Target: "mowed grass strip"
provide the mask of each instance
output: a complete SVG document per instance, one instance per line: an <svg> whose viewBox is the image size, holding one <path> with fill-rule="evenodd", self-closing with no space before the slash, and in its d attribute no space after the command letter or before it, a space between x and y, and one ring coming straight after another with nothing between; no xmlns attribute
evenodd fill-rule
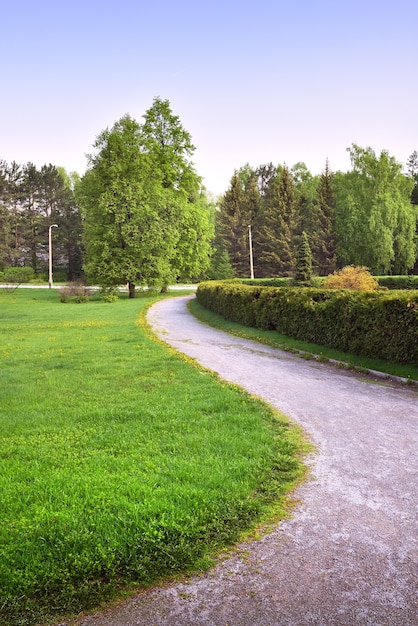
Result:
<svg viewBox="0 0 418 626"><path fill-rule="evenodd" d="M47 623L56 615L70 614L93 606L132 585L147 584L172 573L207 567L217 549L236 541L242 531L285 508L285 496L304 472L300 458L305 445L298 430L260 401L184 361L180 356L151 338L139 321L152 298L121 299L111 304L93 300L83 304L61 303L57 291L20 289L13 293L0 293L1 366L0 379L0 623L9 625Z"/></svg>

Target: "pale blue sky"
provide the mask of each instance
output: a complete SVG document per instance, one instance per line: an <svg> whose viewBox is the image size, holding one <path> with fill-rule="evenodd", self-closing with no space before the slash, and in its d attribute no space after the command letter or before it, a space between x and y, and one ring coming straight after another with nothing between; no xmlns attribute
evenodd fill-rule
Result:
<svg viewBox="0 0 418 626"><path fill-rule="evenodd" d="M141 0L97 1L0 0L0 44L2 85L0 101L0 158L10 162L60 165L83 174L95 137L127 112L139 121L156 96L169 100L173 111L191 134L196 150L193 161L208 190L216 194L225 192L234 170L249 162L253 167L267 162L292 164L303 160L314 175L320 173L328 157L331 169L347 171L351 165L346 150L353 142L380 152L384 148L402 164L418 146L418 49L417 44L418 0L317 0L197 1Z"/></svg>

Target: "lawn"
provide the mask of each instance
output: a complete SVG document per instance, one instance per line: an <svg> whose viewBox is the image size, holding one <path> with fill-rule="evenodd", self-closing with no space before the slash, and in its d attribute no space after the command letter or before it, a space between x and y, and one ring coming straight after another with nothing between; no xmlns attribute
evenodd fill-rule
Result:
<svg viewBox="0 0 418 626"><path fill-rule="evenodd" d="M0 598L0 623L7 625L49 623L57 616L73 614L136 586L148 584L174 573L205 568L219 549L236 541L241 533L273 515L286 515L286 494L304 473L300 458L305 446L300 432L262 402L198 368L155 340L144 322L144 312L157 295L128 300L124 295L112 304L93 299L86 303L61 303L57 290L24 289L0 293L1 368L0 373Z"/></svg>

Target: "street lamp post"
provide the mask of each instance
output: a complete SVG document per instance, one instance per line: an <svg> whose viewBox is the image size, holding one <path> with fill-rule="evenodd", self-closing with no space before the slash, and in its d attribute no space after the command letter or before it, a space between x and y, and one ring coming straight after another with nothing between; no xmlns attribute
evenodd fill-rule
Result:
<svg viewBox="0 0 418 626"><path fill-rule="evenodd" d="M252 238L252 236L251 225L248 225L249 235L249 246L250 266L250 279L254 279L253 257Z"/></svg>
<svg viewBox="0 0 418 626"><path fill-rule="evenodd" d="M54 227L58 227L58 225L57 224L53 224L49 226L49 284L49 288L52 288L53 284L52 275L52 228Z"/></svg>

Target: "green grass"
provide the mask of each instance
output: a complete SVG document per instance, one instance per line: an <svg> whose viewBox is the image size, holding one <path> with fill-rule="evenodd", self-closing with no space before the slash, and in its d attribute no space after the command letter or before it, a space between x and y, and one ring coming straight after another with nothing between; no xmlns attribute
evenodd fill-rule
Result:
<svg viewBox="0 0 418 626"><path fill-rule="evenodd" d="M56 616L78 612L123 592L133 585L144 585L175 573L207 567L217 550L236 541L245 532L272 515L286 515L286 494L304 473L300 455L306 448L299 430L258 400L192 364L152 338L144 322L144 312L153 299L149 295L132 300L122 297L112 305L94 299L84 304L61 303L57 291L38 289L21 289L11 293L0 292L1 369L0 374L0 623L7 625L49 623Z"/></svg>
<svg viewBox="0 0 418 626"><path fill-rule="evenodd" d="M378 359L373 359L339 351L335 349L290 338L275 331L267 331L242 325L226 320L221 316L206 309L199 304L196 298L189 302L189 310L201 321L209 325L229 333L256 341L281 349L293 352L301 352L304 358L318 358L325 361L334 360L342 364L346 364L348 368L363 370L372 370L414 381L418 381L418 368L412 365L408 365L392 363Z"/></svg>

